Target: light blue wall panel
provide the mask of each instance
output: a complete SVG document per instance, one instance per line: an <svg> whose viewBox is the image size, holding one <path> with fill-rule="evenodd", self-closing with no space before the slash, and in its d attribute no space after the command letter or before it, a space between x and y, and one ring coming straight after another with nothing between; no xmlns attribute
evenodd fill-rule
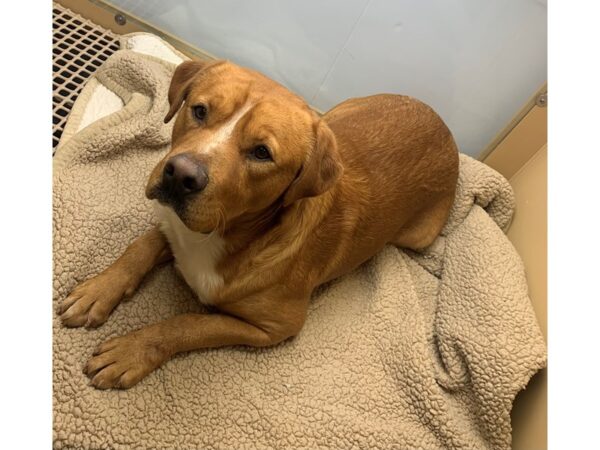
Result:
<svg viewBox="0 0 600 450"><path fill-rule="evenodd" d="M447 122L463 152L477 155L508 122L527 100L547 80L546 25L547 6L545 0L214 0L166 0L162 1L112 0L115 5L213 54L259 70L303 96L314 106L325 111L346 98L384 92L408 94L429 103Z"/></svg>

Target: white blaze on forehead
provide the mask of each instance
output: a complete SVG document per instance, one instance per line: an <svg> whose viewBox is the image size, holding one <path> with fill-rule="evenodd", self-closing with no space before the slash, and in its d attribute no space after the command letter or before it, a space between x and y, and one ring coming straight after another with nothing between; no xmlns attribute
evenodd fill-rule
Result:
<svg viewBox="0 0 600 450"><path fill-rule="evenodd" d="M231 137L236 125L239 121L248 111L253 105L250 103L245 103L239 110L235 112L229 120L216 130L209 142L200 150L203 154L214 150L226 142Z"/></svg>

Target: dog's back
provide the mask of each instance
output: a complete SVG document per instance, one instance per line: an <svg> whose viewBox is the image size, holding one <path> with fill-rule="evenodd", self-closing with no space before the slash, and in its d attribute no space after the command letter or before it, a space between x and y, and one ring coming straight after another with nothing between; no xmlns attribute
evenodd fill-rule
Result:
<svg viewBox="0 0 600 450"><path fill-rule="evenodd" d="M430 245L440 232L447 218L454 199L458 173L458 152L450 131L439 116L427 105L410 97L385 94L347 100L325 114L324 118L336 136L339 152L343 162L344 173L338 185L333 208L331 212L334 234L340 237L338 226L342 222L350 232L343 260L347 262L327 278L332 278L369 258L388 242L407 248L420 249Z"/></svg>

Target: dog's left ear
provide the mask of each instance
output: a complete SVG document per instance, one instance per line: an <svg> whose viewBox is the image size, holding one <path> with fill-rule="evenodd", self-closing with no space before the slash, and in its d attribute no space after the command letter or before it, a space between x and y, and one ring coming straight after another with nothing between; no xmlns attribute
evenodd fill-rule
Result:
<svg viewBox="0 0 600 450"><path fill-rule="evenodd" d="M178 111L183 103L187 96L190 85L195 76L208 66L211 62L203 61L198 61L186 61L177 66L171 81L168 93L168 97L170 108L164 119L164 123L168 123Z"/></svg>
<svg viewBox="0 0 600 450"><path fill-rule="evenodd" d="M315 122L314 128L315 136L315 143L311 151L307 156L299 173L288 189L284 196L283 201L284 206L288 206L301 198L312 197L322 194L329 190L342 175L343 169L337 148L337 144L335 136L329 126L321 119Z"/></svg>

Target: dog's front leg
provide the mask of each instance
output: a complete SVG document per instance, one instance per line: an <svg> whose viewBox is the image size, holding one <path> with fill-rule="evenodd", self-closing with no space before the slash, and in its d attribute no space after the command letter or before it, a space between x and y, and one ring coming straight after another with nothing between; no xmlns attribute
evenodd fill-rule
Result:
<svg viewBox="0 0 600 450"><path fill-rule="evenodd" d="M58 310L61 320L66 326L75 327L81 326L92 327L98 326L106 321L111 312L122 299L133 294L146 274L156 265L172 258L171 252L165 237L157 228L154 228L133 242L119 259L101 273L77 286L61 304Z"/></svg>
<svg viewBox="0 0 600 450"><path fill-rule="evenodd" d="M297 333L300 327L278 326L278 331L267 331L235 317L222 314L198 314L190 313L177 316L120 337L111 339L103 343L96 351L85 367L83 372L92 378L91 384L101 389L114 388L128 388L132 386L177 353L198 349L234 345L246 345L259 347L273 345Z"/></svg>

